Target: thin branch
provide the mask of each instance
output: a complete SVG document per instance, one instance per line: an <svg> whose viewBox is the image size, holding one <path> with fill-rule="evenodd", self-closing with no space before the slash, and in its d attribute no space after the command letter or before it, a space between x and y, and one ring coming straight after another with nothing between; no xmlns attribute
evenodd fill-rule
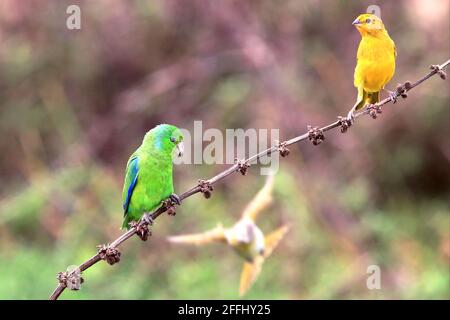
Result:
<svg viewBox="0 0 450 320"><path fill-rule="evenodd" d="M132 227L126 232L109 244L98 246L98 253L77 267L58 274L59 284L49 298L51 300L56 300L66 288L74 290L78 290L83 280L81 273L103 259L112 265L120 260L120 253L117 248L123 243L135 235L138 235L144 242L151 234L149 228L153 223L156 218L166 211L170 214L175 214L174 204L171 200L167 199L162 206L152 213L146 213L138 223L134 223ZM260 159L273 153L278 151L283 158L289 154L289 150L287 146L309 139L314 145L320 144L325 138L324 133L340 127L343 134L353 123L343 117L338 117L338 120L321 128L308 126L308 132L288 140L284 141L246 159L236 161L236 163L208 180L199 180L198 184L179 196L181 200L185 199L200 192L207 198L209 198L213 189L213 185L238 171L244 176L251 164L256 163ZM354 119L358 118L365 115L369 115L375 119L380 112L383 106L391 102L396 103L398 98L406 98L408 92L436 74L445 80L446 76L443 70L450 64L450 59L440 65L434 65L430 67L431 71L423 77L413 83L406 82L402 85L397 86L396 91L392 93L389 97L373 105L368 105L359 112L354 115Z"/></svg>

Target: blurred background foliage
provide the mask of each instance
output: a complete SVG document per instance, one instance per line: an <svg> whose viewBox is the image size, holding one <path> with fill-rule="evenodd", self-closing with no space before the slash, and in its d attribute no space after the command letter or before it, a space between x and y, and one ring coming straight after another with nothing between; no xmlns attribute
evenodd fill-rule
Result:
<svg viewBox="0 0 450 320"><path fill-rule="evenodd" d="M28 1L0 0L0 299L46 299L56 285L55 273L92 256L97 244L108 242L119 235L122 217L121 194L125 164L147 130L164 121L191 130L194 120L203 120L203 128L279 128L282 140L304 131L308 124L318 125L332 121L352 106L356 95L353 79L356 51L360 36L350 23L371 4L380 5L382 17L398 48L397 73L388 87L423 76L431 64L441 63L449 58L449 2L445 0L377 1L246 1L164 0ZM327 135L327 141L318 148L306 143L292 147L290 156L282 161L276 181L275 202L259 221L264 232L286 222L293 228L266 263L260 277L246 297L285 299L345 298L450 298L449 139L449 85L435 77L412 92L407 100L386 108L379 120L364 119L344 135L337 132ZM175 218L164 217L156 222L153 235L147 244L134 239L123 245L121 263L112 267L103 262L85 272L85 284L80 292L63 292L62 299L96 299L237 298L241 259L224 246L214 245L200 249L168 245L165 236L206 230L220 221L229 226L265 181L254 167L247 177L231 177L216 187L212 198L206 202L200 195L187 199ZM175 168L175 191L181 192L222 169L224 165L180 165ZM65 26L68 4L79 4L82 12L82 30L69 31ZM373 264L380 265L382 290L366 289L366 268Z"/></svg>

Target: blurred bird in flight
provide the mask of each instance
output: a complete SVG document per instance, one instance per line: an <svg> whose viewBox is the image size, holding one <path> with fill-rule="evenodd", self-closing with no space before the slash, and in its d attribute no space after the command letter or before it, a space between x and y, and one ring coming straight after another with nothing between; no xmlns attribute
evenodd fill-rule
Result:
<svg viewBox="0 0 450 320"><path fill-rule="evenodd" d="M354 111L361 109L367 104L374 104L380 101L380 92L391 79L395 71L395 59L397 54L394 41L390 37L381 19L375 15L371 14L362 14L351 23L355 26L362 36L357 53L357 62L354 74L354 85L358 91L356 103L349 113L347 119L352 122ZM390 91L390 95L394 94Z"/></svg>
<svg viewBox="0 0 450 320"><path fill-rule="evenodd" d="M180 205L180 198L174 193L172 171L172 154L176 148L177 156L181 156L183 151L183 135L177 127L166 124L161 124L147 132L140 147L133 153L129 159L127 164L123 189L123 201L124 217L123 228L130 228L129 223L141 219L145 212L151 212L161 205L162 201L168 198Z"/></svg>
<svg viewBox="0 0 450 320"><path fill-rule="evenodd" d="M168 240L173 243L188 244L198 245L199 246L215 242L220 242L229 245L240 256L245 260L241 274L239 294L244 295L260 274L262 265L265 259L268 258L288 230L288 226L283 226L272 232L265 237L262 232L255 223L256 218L260 212L268 206L272 201L273 175L270 175L267 180L264 186L247 206L244 211L239 221L230 228L225 228L220 224L214 229L201 233L169 237Z"/></svg>

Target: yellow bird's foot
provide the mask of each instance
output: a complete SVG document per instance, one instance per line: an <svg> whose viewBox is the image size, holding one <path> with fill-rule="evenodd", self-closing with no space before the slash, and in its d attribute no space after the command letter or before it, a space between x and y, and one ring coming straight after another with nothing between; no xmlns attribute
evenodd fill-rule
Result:
<svg viewBox="0 0 450 320"><path fill-rule="evenodd" d="M390 99L390 102L391 100L394 104L396 103L399 96L398 91L391 91L387 89L383 89L387 92Z"/></svg>
<svg viewBox="0 0 450 320"><path fill-rule="evenodd" d="M394 104L396 103L398 98L400 97L405 99L407 98L407 94L406 92L411 89L411 83L408 81L403 84L398 84L395 91L391 91L387 89L383 89L387 92L390 99Z"/></svg>
<svg viewBox="0 0 450 320"><path fill-rule="evenodd" d="M350 127L353 123L355 118L354 111L355 113L355 107L353 107L349 112L346 118L346 120L349 124Z"/></svg>

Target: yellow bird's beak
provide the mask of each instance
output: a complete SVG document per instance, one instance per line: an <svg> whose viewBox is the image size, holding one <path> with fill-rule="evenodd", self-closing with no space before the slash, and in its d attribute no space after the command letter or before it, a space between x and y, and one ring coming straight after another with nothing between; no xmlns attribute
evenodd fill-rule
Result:
<svg viewBox="0 0 450 320"><path fill-rule="evenodd" d="M352 22L352 26L353 25L357 26L361 24L361 21L360 23L359 18L357 18Z"/></svg>

